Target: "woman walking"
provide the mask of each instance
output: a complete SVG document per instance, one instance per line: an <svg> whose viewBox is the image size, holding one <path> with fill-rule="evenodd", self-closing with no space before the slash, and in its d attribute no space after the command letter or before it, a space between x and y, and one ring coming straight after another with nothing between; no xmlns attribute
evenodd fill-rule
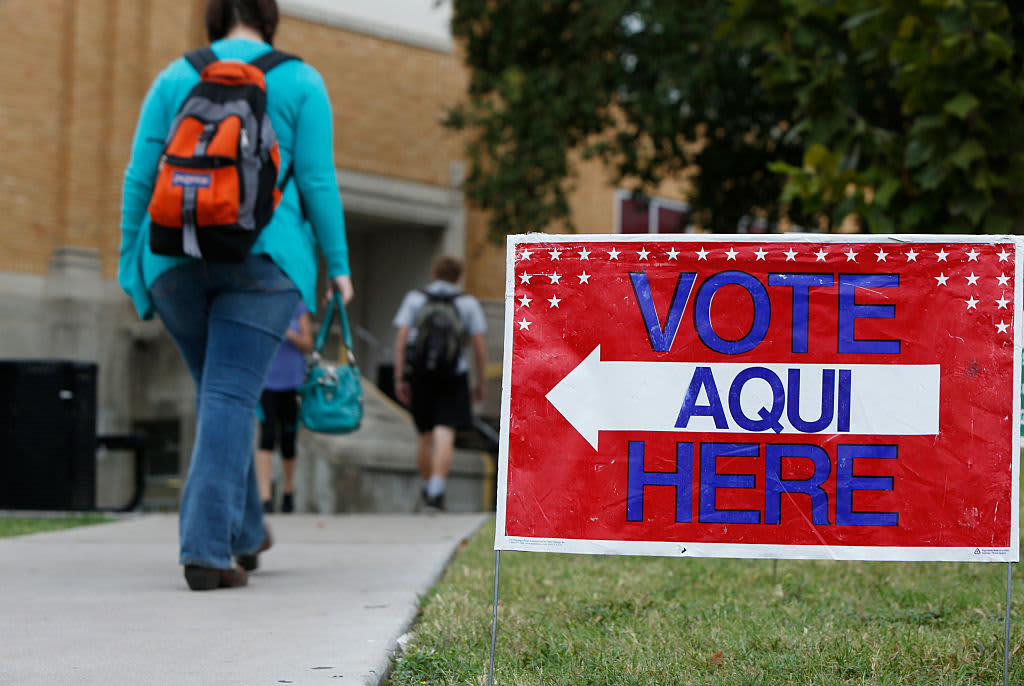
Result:
<svg viewBox="0 0 1024 686"><path fill-rule="evenodd" d="M258 565L257 555L271 546L269 531L265 527L252 451L255 414L268 369L301 298L312 312L316 307L317 245L326 260L328 295L339 290L345 303L353 297L343 215L333 160L333 116L323 80L314 68L297 59L282 62L266 73L266 110L280 149L279 179L280 201L246 257L238 262L157 253L151 248L149 204L165 153L165 143L180 107L201 77L192 62L182 57L169 65L155 78L142 106L123 189L119 280L144 320L157 313L179 349L196 386L197 431L180 508L180 559L189 588L199 590L246 585L247 572ZM204 20L215 59L249 62L270 51L279 18L275 0L208 0ZM197 184L185 175L180 184Z"/></svg>

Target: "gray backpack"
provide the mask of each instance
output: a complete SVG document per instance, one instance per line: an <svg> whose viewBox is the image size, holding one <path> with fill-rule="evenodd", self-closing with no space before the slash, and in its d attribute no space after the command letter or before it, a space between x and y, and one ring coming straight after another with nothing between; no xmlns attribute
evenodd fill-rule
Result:
<svg viewBox="0 0 1024 686"><path fill-rule="evenodd" d="M429 378L450 377L456 374L465 336L465 330L454 301L463 294L459 293L444 295L430 293L425 290L419 289L426 296L427 301L417 314L414 324L418 334L407 350L407 359L408 371L416 376Z"/></svg>

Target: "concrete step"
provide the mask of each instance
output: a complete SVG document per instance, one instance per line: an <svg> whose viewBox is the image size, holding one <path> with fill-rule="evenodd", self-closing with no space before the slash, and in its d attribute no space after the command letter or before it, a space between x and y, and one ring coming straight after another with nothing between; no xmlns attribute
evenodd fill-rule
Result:
<svg viewBox="0 0 1024 686"><path fill-rule="evenodd" d="M385 512L404 513L416 511L419 504L421 482L416 463L416 430L408 412L364 378L364 420L359 430L351 434L339 436L314 433L300 428L298 449L299 460L296 466L296 511L328 514L362 512L381 513ZM483 450L456 448L446 493L446 509L451 512L476 512L493 510L495 500L495 456Z"/></svg>

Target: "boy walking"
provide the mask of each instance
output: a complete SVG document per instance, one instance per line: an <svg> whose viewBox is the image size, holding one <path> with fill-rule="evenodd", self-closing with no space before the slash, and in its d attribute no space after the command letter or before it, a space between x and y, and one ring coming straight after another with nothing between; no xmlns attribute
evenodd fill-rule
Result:
<svg viewBox="0 0 1024 686"><path fill-rule="evenodd" d="M432 510L443 510L447 477L452 463L456 429L470 425L472 420L471 401L483 401L485 386L486 348L484 338L486 327L484 313L477 299L460 291L457 285L462 273L462 262L454 256L442 255L433 263L432 282L424 288L412 290L406 294L393 320L397 330L394 351L397 398L411 410L418 434L417 463L423 481L422 494L425 506ZM467 347L472 349L474 381L471 395Z"/></svg>

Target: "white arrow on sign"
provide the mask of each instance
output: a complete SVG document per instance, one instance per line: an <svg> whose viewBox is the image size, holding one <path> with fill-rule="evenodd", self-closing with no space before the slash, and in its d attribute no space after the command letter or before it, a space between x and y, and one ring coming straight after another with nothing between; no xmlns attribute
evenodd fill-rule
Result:
<svg viewBox="0 0 1024 686"><path fill-rule="evenodd" d="M648 432L653 431L805 434L792 425L788 415L789 397L781 407L767 379L750 377L739 385L739 406L748 421L764 417L766 413L775 415L774 427L755 433L738 426L730 404L730 389L739 373L754 367L772 371L786 389L789 370L800 370L799 418L806 422L821 417L823 371L850 370L848 429L841 433L868 435L935 435L939 428L939 365L852 365L699 363L623 361L601 361L599 345L546 394L546 398L596 451L600 431ZM697 368L710 368L727 426L717 426L714 417L698 413L681 420L680 410ZM815 433L839 433L838 389L832 388L833 408L831 423ZM703 386L696 398L696 406L706 408L712 404Z"/></svg>

